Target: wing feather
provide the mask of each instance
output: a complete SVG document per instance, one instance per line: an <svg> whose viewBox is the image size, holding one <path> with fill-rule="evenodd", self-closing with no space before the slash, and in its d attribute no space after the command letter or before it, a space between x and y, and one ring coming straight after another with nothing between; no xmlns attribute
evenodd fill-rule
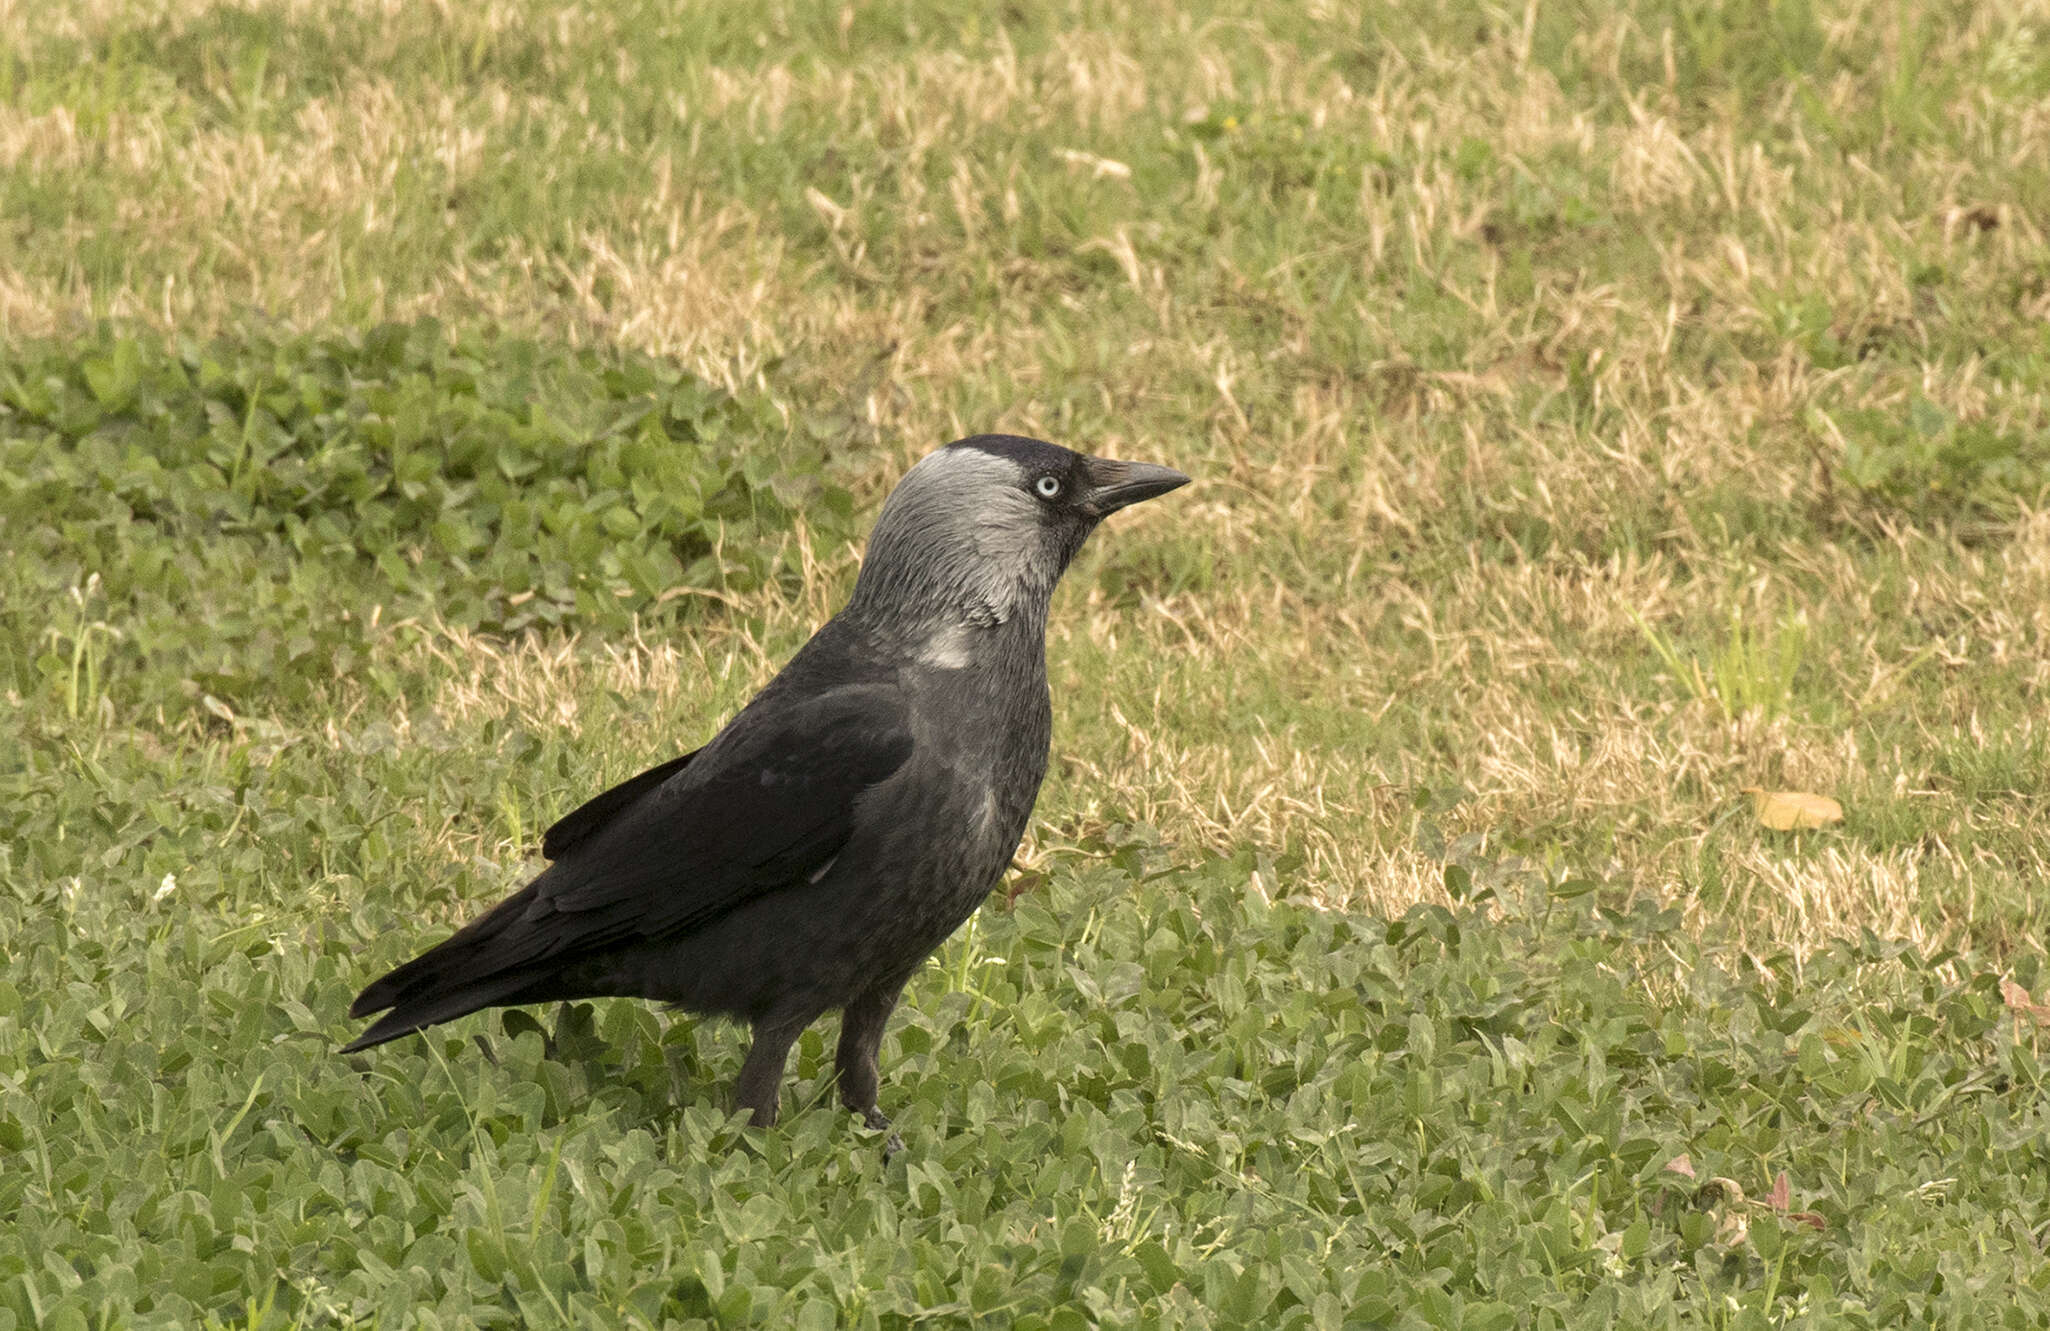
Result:
<svg viewBox="0 0 2050 1331"><path fill-rule="evenodd" d="M658 765L610 788L582 804L549 827L543 834L542 856L549 861L558 860L685 768L700 751L693 751Z"/></svg>
<svg viewBox="0 0 2050 1331"><path fill-rule="evenodd" d="M679 936L756 896L804 881L838 856L854 830L859 799L908 762L915 747L902 697L894 685L866 684L840 687L800 699L762 697L705 748L635 777L579 808L549 831L557 859L541 876L452 937L367 987L350 1010L356 1016L397 1008L380 1026L379 1039L456 1015L444 1000L459 993L491 993L516 974L524 984L581 958L627 944Z"/></svg>

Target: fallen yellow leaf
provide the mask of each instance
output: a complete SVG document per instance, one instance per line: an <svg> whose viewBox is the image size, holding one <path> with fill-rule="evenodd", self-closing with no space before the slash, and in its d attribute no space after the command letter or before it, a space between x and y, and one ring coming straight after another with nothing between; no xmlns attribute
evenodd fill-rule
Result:
<svg viewBox="0 0 2050 1331"><path fill-rule="evenodd" d="M2050 1024L2050 1004L2037 1004L2027 990L2010 978L2003 978L2000 983L2000 992L2006 1006L2019 1018L2026 1017L2038 1024Z"/></svg>
<svg viewBox="0 0 2050 1331"><path fill-rule="evenodd" d="M1835 800L1825 796L1802 792L1768 792L1756 787L1746 787L1743 792L1752 795L1758 820L1763 826L1776 830L1805 830L1840 821L1843 817L1843 807Z"/></svg>

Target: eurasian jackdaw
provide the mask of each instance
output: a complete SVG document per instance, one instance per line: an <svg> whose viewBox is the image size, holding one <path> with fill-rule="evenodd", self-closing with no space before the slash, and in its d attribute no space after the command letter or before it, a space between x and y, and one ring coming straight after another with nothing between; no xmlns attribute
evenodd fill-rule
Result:
<svg viewBox="0 0 2050 1331"><path fill-rule="evenodd" d="M487 1007L608 996L643 997L751 1022L754 1037L734 1094L758 1126L774 1123L788 1050L803 1029L831 1008L844 1011L835 1067L844 1104L879 1128L877 1048L906 979L990 894L1019 845L1046 769L1052 724L1043 639L1053 588L1089 534L1108 513L1181 487L1189 478L1167 467L1089 457L1035 439L985 434L955 442L920 460L885 501L850 600L708 744L603 792L546 830L541 851L552 864L517 894L361 992L349 1015L385 1013L345 1050L360 1050Z"/></svg>

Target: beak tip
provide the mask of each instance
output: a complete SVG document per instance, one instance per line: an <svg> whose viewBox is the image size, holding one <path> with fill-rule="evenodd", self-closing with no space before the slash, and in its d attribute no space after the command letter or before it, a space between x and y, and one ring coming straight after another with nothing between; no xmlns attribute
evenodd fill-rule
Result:
<svg viewBox="0 0 2050 1331"><path fill-rule="evenodd" d="M1103 483L1097 487L1095 500L1102 513L1106 514L1168 493L1189 484L1192 478L1176 469L1152 463L1107 461L1102 464Z"/></svg>

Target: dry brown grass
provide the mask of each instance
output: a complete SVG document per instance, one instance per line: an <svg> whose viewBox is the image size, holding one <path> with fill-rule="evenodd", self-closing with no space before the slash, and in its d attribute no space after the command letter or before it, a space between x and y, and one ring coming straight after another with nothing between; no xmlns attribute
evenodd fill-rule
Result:
<svg viewBox="0 0 2050 1331"><path fill-rule="evenodd" d="M2002 543L1961 552L1908 523L1881 549L1826 525L1734 542L1694 499L1720 489L1777 512L1814 504L1844 411L1928 402L2018 432L2050 429L2040 385L1967 349L1973 338L2042 336L2050 289L2024 281L2046 248L2041 213L2008 201L2009 174L2050 159L2050 110L1963 79L1920 147L1843 150L1815 127L1869 121L1875 81L1844 72L1812 88L1821 108L1689 99L1670 47L1625 9L1571 38L1577 83L1539 58L1533 9L1471 46L1393 39L1367 69L1332 53L1380 9L1320 2L1302 19L1188 19L1157 5L1035 42L932 43L780 60L773 46L658 72L608 14L580 4L358 10L380 64L342 70L287 115L199 118L0 103L0 170L60 182L98 174L123 197L99 217L127 249L118 273L32 256L0 269L0 336L48 333L102 315L188 330L230 325L252 307L299 325L432 314L636 346L732 381L791 355L798 408L837 407L857 422L874 493L931 443L993 425L1184 462L1203 479L1175 508L1104 534L1105 559L1157 554L1199 528L1212 585L1130 600L1086 586L1064 599L1054 643L1067 760L1045 813L1066 828L1115 811L1192 846L1295 846L1309 894L1393 912L1440 890L1395 788L1463 782L1459 826L1487 830L1595 825L1626 882L1700 910L1699 856L1725 861L1715 909L1737 931L1794 943L1865 926L1890 934L2008 933L2021 867L1952 850L1947 836L1979 813L1946 793L1919 849L1889 834L1810 848L1740 833L1739 788L1784 785L1882 797L1915 788L1997 678L2007 732L2050 668L2050 523L2030 516ZM489 714L575 731L592 697L627 691L686 729L758 683L847 582L851 553L806 554L803 598L750 597L688 640L560 646L421 639L452 726ZM1646 650L1644 623L1712 652L1732 612L1758 623L1809 617L1808 692L1854 705L1735 716L1687 693ZM1235 134L1346 135L1379 150L1344 185L1248 203ZM512 142L535 177L606 163L615 183L571 207L550 194L496 245L466 244L468 197L503 198ZM186 4L0 5L0 31L89 42L145 22L173 34L218 12ZM2041 41L2042 5L1978 8L1923 56L1930 68L2025 65ZM493 74L431 88L405 62L409 41L486 51L519 37L560 77L545 92ZM1829 5L1820 29L1831 50L1898 50L1901 21L1888 6ZM1605 221L1556 239L1516 212L1527 182L1581 192ZM609 121L590 51L647 93L652 141ZM1240 108L1221 138L1176 140L1189 183L1164 185L1157 141L1223 105ZM1499 531L1511 520L1545 524L1550 548L1522 558L1443 531ZM1429 294L1461 349L1457 366L1424 351L1415 294ZM1322 239L1294 254L1202 236L1261 227ZM1972 326L1912 279L1917 264L1941 266L1941 301L2006 303ZM799 187L759 179L775 144L818 167ZM1820 334L1883 351L1831 367L1803 348ZM605 777L664 755L597 737ZM1026 243L1053 198L1079 229L1058 243ZM318 25L330 8L296 0L251 8ZM2037 828L2034 807L2007 813L2007 845ZM1803 300L1827 312L1825 330L1790 331ZM1422 727L1427 745L1376 739Z"/></svg>

